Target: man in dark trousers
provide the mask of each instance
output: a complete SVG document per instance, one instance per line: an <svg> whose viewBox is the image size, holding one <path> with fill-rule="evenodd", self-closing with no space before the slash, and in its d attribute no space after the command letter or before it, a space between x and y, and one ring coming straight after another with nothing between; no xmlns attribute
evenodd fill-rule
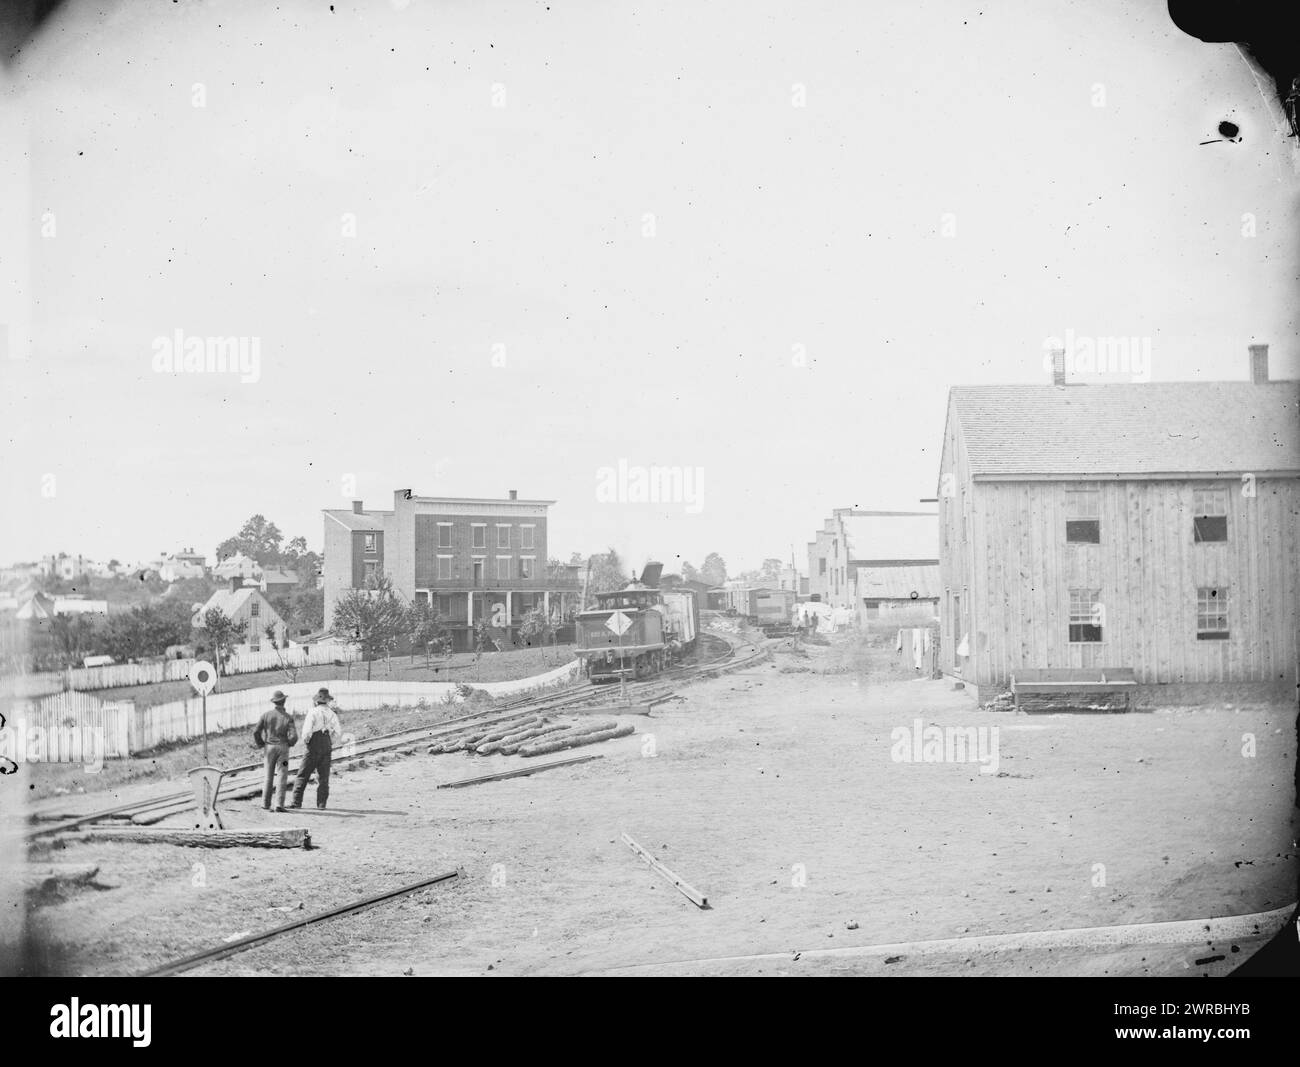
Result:
<svg viewBox="0 0 1300 1067"><path fill-rule="evenodd" d="M254 741L257 746L265 749L266 773L263 797L263 808L270 811L273 786L277 772L279 776L275 810L279 813L285 811L284 802L287 785L288 757L290 749L297 742L298 736L293 717L285 711L286 695L278 689L272 696L273 708L262 715L254 732Z"/></svg>
<svg viewBox="0 0 1300 1067"><path fill-rule="evenodd" d="M325 810L329 792L329 780L333 743L342 739L341 725L332 697L327 688L322 687L313 699L313 706L304 720L303 736L307 749L296 777L291 808L301 808L305 789L314 770L317 775L316 807Z"/></svg>

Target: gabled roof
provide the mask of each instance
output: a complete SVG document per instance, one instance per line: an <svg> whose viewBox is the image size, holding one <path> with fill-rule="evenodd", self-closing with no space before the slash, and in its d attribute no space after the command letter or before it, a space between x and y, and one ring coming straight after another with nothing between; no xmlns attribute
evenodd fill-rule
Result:
<svg viewBox="0 0 1300 1067"><path fill-rule="evenodd" d="M201 621L203 615L212 608L219 608L228 618L234 618L251 597L256 596L266 605L270 612L278 619L278 614L257 586L244 586L236 590L220 589L214 592L207 601L195 612L194 617Z"/></svg>
<svg viewBox="0 0 1300 1067"><path fill-rule="evenodd" d="M390 516L394 513L390 511L373 511L361 513L356 513L349 509L325 509L324 514L337 521L342 525L351 530L361 532L382 532L384 528L382 516Z"/></svg>
<svg viewBox="0 0 1300 1067"><path fill-rule="evenodd" d="M937 599L940 591L939 564L926 564L889 567L859 567L858 572L857 590L859 598L900 600L921 599Z"/></svg>
<svg viewBox="0 0 1300 1067"><path fill-rule="evenodd" d="M843 515L842 519L846 542L846 555L849 560L937 560L939 556L939 526L937 512L865 512L855 511Z"/></svg>
<svg viewBox="0 0 1300 1067"><path fill-rule="evenodd" d="M271 569L263 571L263 581L268 584L297 584L299 579L296 573L292 571L283 571Z"/></svg>
<svg viewBox="0 0 1300 1067"><path fill-rule="evenodd" d="M1170 382L1132 384L960 386L950 390L950 412L964 441L972 477L1168 475L1300 471L1300 382Z"/></svg>

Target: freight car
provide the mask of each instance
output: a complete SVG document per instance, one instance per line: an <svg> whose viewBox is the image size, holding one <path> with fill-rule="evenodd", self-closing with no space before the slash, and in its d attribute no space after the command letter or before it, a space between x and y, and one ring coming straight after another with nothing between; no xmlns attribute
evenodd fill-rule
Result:
<svg viewBox="0 0 1300 1067"><path fill-rule="evenodd" d="M690 592L666 592L656 587L662 564L652 563L644 569L641 581L633 581L621 590L596 594L597 606L577 615L577 655L583 662L585 674L594 681L615 681L622 678L639 679L666 669L694 648L698 638L699 612L695 595Z"/></svg>
<svg viewBox="0 0 1300 1067"><path fill-rule="evenodd" d="M723 591L726 613L744 618L750 624L767 630L787 628L791 625L796 598L794 591L789 590L762 588L735 588Z"/></svg>

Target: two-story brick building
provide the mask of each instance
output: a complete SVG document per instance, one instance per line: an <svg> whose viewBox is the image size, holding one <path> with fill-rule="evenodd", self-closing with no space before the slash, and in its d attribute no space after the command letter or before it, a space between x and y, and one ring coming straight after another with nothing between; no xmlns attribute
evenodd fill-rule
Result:
<svg viewBox="0 0 1300 1067"><path fill-rule="evenodd" d="M895 587L906 585L905 597L915 592L919 598L934 600L937 594L928 588L936 583L938 558L938 517L934 512L878 511L841 508L835 510L808 545L809 559L808 594L833 607L852 610L859 623L879 612L882 602L890 600Z"/></svg>
<svg viewBox="0 0 1300 1067"><path fill-rule="evenodd" d="M1268 380L1266 346L1251 346L1250 381L1095 384L1068 384L1059 354L1053 384L955 387L950 392L940 474L942 668L976 687L983 699L1004 688L1019 668L1132 668L1148 699L1240 698L1289 691L1297 682L1297 613L1300 602L1300 382Z"/></svg>
<svg viewBox="0 0 1300 1067"><path fill-rule="evenodd" d="M539 608L555 619L564 619L577 604L578 584L569 572L548 573L547 519L552 500L519 500L514 490L504 499L420 497L406 490L397 490L390 510L365 510L361 501L354 501L350 510L324 510L324 588L326 622L331 622L335 605L351 589L364 587L371 578L385 574L406 601L427 601L442 617L458 650L472 647L473 625L484 619L511 638L526 613Z"/></svg>

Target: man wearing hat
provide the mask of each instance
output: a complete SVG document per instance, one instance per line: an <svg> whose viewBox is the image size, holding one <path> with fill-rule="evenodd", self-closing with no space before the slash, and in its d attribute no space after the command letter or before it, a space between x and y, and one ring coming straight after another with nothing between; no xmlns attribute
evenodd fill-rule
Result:
<svg viewBox="0 0 1300 1067"><path fill-rule="evenodd" d="M317 775L316 807L324 810L329 794L329 780L333 743L342 739L341 724L332 697L327 688L322 687L313 698L313 706L306 716L303 728L303 736L307 749L295 780L291 808L301 808L305 789L314 770Z"/></svg>
<svg viewBox="0 0 1300 1067"><path fill-rule="evenodd" d="M278 770L279 780L275 811L284 812L284 802L287 785L288 757L290 749L297 742L298 736L293 717L285 709L286 695L278 689L272 696L273 708L262 715L254 732L254 742L258 747L265 748L266 774L263 798L263 809L270 810L273 785Z"/></svg>

